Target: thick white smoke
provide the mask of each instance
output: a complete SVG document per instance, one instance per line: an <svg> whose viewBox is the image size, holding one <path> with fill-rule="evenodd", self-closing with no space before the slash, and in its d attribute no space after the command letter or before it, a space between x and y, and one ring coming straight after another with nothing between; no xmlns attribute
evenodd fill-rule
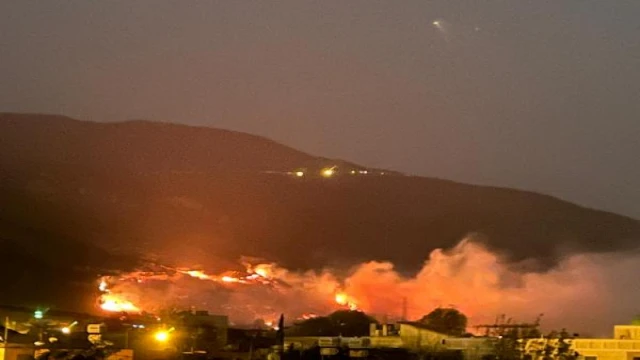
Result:
<svg viewBox="0 0 640 360"><path fill-rule="evenodd" d="M439 306L454 306L468 316L471 325L493 322L497 315L505 314L517 321L532 321L543 312L543 329L564 329L594 335L608 335L613 324L629 322L638 310L635 303L640 290L635 280L640 264L638 254L578 254L567 257L555 268L545 273L525 273L514 270L514 266L471 239L465 239L452 249L432 251L418 275L409 278L401 276L389 262L368 262L354 267L347 278L340 279L330 271L297 273L288 271L275 265L263 265L260 272L269 280L261 283L222 283L176 274L155 280L113 283L112 293L123 295L143 309L155 311L170 304L179 307L192 306L228 314L232 321L246 324L257 318L274 319L283 311L289 318L297 318L309 313L324 314L340 308L350 302L365 312L390 319L402 317L404 308L409 319L417 319ZM336 304L336 294L340 297L340 304Z"/></svg>
<svg viewBox="0 0 640 360"><path fill-rule="evenodd" d="M413 278L403 278L394 271L392 264L373 262L360 265L346 282L346 291L357 298L362 308L377 314L401 314L402 298L406 298L407 313L410 318L418 318L439 306L454 306L468 316L471 324L492 323L497 315L505 314L517 321L533 321L540 313L544 314L543 327L549 329L565 328L574 331L596 334L608 334L612 325L619 322L629 322L637 311L635 300L640 292L633 279L640 268L640 258L635 254L578 254L566 258L555 268L545 273L523 273L513 270L514 266L504 263L500 257L481 245L465 239L450 251L436 250L432 252L421 271Z"/></svg>

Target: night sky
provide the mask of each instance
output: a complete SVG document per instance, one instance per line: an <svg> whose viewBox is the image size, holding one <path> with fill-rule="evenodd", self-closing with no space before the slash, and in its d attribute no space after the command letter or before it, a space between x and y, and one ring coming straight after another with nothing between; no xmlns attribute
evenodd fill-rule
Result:
<svg viewBox="0 0 640 360"><path fill-rule="evenodd" d="M52 1L6 0L0 2L0 111L54 113L95 121L146 119L227 128L265 136L312 154L347 159L361 164L470 183L513 187L546 193L584 205L640 217L640 0L431 1L298 1L131 1Z"/></svg>

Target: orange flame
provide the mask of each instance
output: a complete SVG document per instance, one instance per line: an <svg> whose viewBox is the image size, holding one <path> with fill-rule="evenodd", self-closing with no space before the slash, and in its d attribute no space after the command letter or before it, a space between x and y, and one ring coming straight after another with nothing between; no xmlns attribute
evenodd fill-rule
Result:
<svg viewBox="0 0 640 360"><path fill-rule="evenodd" d="M302 320L306 320L316 318L318 317L318 315L313 313L306 313L300 317Z"/></svg>
<svg viewBox="0 0 640 360"><path fill-rule="evenodd" d="M269 276L269 270L265 267L256 267L255 271L255 275L256 274L264 278L268 278Z"/></svg>
<svg viewBox="0 0 640 360"><path fill-rule="evenodd" d="M251 283L259 283L266 284L271 282L270 275L270 265L259 265L255 267L255 269L250 266L247 267L247 271L248 275L244 276L237 275L235 272L227 272L226 275L210 275L200 270L177 270L181 273L197 279L225 283L227 284L236 283L246 284Z"/></svg>
<svg viewBox="0 0 640 360"><path fill-rule="evenodd" d="M207 280L211 279L209 275L205 274L203 271L197 270L189 270L185 271L181 271L181 272L190 276L196 278L203 280Z"/></svg>
<svg viewBox="0 0 640 360"><path fill-rule="evenodd" d="M117 295L109 294L104 294L102 297L100 306L104 311L115 312L140 312L140 309L131 302L127 300L119 298Z"/></svg>
<svg viewBox="0 0 640 360"><path fill-rule="evenodd" d="M335 295L335 302L339 305L348 307L350 310L355 311L353 310L358 310L358 306L357 305L347 294L340 292Z"/></svg>

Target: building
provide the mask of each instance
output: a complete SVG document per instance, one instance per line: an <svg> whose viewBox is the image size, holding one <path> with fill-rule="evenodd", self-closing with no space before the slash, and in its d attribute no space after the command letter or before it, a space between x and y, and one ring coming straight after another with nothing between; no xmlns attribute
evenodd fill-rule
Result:
<svg viewBox="0 0 640 360"><path fill-rule="evenodd" d="M184 312L180 314L182 322L180 326L186 329L192 334L192 346L193 350L205 350L209 352L222 349L227 345L228 339L228 317L223 315L212 315L205 311L197 311L193 312Z"/></svg>
<svg viewBox="0 0 640 360"><path fill-rule="evenodd" d="M72 358L77 355L86 356L87 354L87 349L40 349L33 351L33 348L30 353L28 358L24 358L25 360L38 359L46 359L50 357L57 358L61 357L68 358ZM129 349L122 349L112 353L108 353L104 359L105 360L134 360L134 354L133 350Z"/></svg>
<svg viewBox="0 0 640 360"><path fill-rule="evenodd" d="M51 322L62 323L68 323L74 321L89 321L97 317L93 315L79 312L68 311L56 309L49 309L45 310L20 306L0 305L0 318L3 320L8 317L12 323L24 323L39 319L35 317L36 313L40 313L43 318Z"/></svg>
<svg viewBox="0 0 640 360"><path fill-rule="evenodd" d="M423 324L415 322L401 322L397 324L398 335L402 341L403 347L413 350L419 350L432 352L443 351L447 350L445 346L445 339L449 338L449 336L431 330Z"/></svg>
<svg viewBox="0 0 640 360"><path fill-rule="evenodd" d="M494 339L486 337L467 337L465 338L448 338L444 340L444 345L447 350L452 351L459 351L465 360L480 360L495 353L495 344Z"/></svg>
<svg viewBox="0 0 640 360"><path fill-rule="evenodd" d="M430 330L429 328L420 323L414 322L401 322L394 325L383 325L379 328L376 324L372 324L370 329L372 346L379 348L402 348L414 351L440 352L459 353L465 360L478 360L494 352L493 339L488 337L453 337Z"/></svg>
<svg viewBox="0 0 640 360"><path fill-rule="evenodd" d="M20 344L10 344L6 345L4 344L0 344L0 360L29 360L33 359L34 351L34 346L30 345Z"/></svg>
<svg viewBox="0 0 640 360"><path fill-rule="evenodd" d="M32 343L38 338L53 336L59 336L65 327L69 331L75 331L86 328L87 324L103 321L99 317L84 313L52 309L41 310L32 308L18 306L0 305L0 316L3 326L6 321L9 328L22 335L27 335L31 338L28 342ZM17 339L14 334L9 340L13 343Z"/></svg>
<svg viewBox="0 0 640 360"><path fill-rule="evenodd" d="M613 339L583 338L573 339L571 346L572 350L578 353L579 357L585 360L640 360L640 326L636 325L618 325L614 327Z"/></svg>
<svg viewBox="0 0 640 360"><path fill-rule="evenodd" d="M364 357L366 351L381 350L403 350L411 352L436 352L468 360L479 360L488 355L493 353L494 349L491 337L475 337L461 338L453 337L433 331L422 324L413 322L401 322L396 324L370 324L370 336L366 337L286 337L285 342L285 348L292 346L299 349L304 349L316 345L323 349L327 349L323 354L331 355L331 349L346 347L361 356L350 355L354 357Z"/></svg>

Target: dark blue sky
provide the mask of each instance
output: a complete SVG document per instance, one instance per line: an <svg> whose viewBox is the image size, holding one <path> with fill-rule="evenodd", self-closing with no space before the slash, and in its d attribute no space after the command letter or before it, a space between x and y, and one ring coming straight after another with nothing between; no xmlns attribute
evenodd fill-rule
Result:
<svg viewBox="0 0 640 360"><path fill-rule="evenodd" d="M0 111L59 113L87 120L112 121L141 118L226 128L263 135L307 152L421 175L540 191L581 204L640 217L640 0L433 1L301 1L143 1L51 1L7 0L0 2ZM432 24L440 19L446 34Z"/></svg>

